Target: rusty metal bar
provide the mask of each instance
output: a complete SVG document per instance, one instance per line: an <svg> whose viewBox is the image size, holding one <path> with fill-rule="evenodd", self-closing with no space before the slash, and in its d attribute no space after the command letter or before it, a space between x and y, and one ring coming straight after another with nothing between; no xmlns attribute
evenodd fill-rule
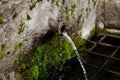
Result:
<svg viewBox="0 0 120 80"><path fill-rule="evenodd" d="M120 47L109 44L101 42L97 42L88 40L85 41L87 41L91 43L92 43L97 46L97 44L98 44L109 47L118 48ZM91 50L94 48L93 46Z"/></svg>
<svg viewBox="0 0 120 80"><path fill-rule="evenodd" d="M110 44L99 42L95 42L98 44L109 47L118 48L118 47Z"/></svg>
<svg viewBox="0 0 120 80"><path fill-rule="evenodd" d="M94 46L89 49L90 51L94 49L96 47L96 43L92 41L88 40L85 40L88 42L94 44Z"/></svg>
<svg viewBox="0 0 120 80"><path fill-rule="evenodd" d="M99 72L103 69L105 65L109 62L110 58L108 58L100 68L92 78L91 80L93 80ZM112 54L110 57L113 57L118 50L117 48Z"/></svg>
<svg viewBox="0 0 120 80"><path fill-rule="evenodd" d="M94 47L91 47L88 51L87 49L86 53L91 54L97 55L103 57L105 57L107 59L103 64L101 67L98 67L94 65L90 64L89 65L90 66L91 66L98 69L98 70L94 75L92 78L92 80L95 78L98 73L102 70L115 74L120 75L120 73L115 71L109 70L104 69L104 67L108 64L111 59L116 61L120 61L120 59L119 58L115 58L114 56L118 51L120 49L120 45L118 44L119 45L114 44L115 41L119 41L120 40L120 36L115 36L108 34L102 34L104 33L97 35L98 36L102 36L98 41L94 41L88 40L86 41L89 42L95 45L92 46ZM114 48L115 49L113 53L112 51L112 54L109 56L102 54L95 52L97 51L91 51L96 48L95 47L99 46L99 45L107 47ZM113 38L113 43L110 43L108 42L109 43L105 42L107 41L108 38L109 40L109 37L112 42L111 38L112 40ZM106 41L104 42L101 41L104 41L105 39ZM87 63L86 64L88 65Z"/></svg>
<svg viewBox="0 0 120 80"><path fill-rule="evenodd" d="M104 36L97 42L100 42L107 37L105 36Z"/></svg>
<svg viewBox="0 0 120 80"><path fill-rule="evenodd" d="M120 39L120 36L113 35L101 33L96 36L108 36L108 37Z"/></svg>
<svg viewBox="0 0 120 80"><path fill-rule="evenodd" d="M118 58L116 58L109 56L103 54L95 53L97 52L87 51L89 50L85 51L90 54L92 54L104 57L109 58L113 60L120 61L120 59Z"/></svg>
<svg viewBox="0 0 120 80"><path fill-rule="evenodd" d="M104 69L102 70L112 74L119 75L120 77L120 73L118 72L107 69ZM94 65L89 64L84 62L85 65L96 69L96 70L100 68Z"/></svg>

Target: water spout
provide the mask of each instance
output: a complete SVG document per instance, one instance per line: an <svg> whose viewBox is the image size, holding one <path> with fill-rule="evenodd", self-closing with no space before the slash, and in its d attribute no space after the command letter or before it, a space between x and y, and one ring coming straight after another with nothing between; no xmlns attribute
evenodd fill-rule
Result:
<svg viewBox="0 0 120 80"><path fill-rule="evenodd" d="M54 31L56 31L60 33L58 34L64 36L71 45L73 47L73 51L74 50L78 60L80 64L84 74L85 80L88 80L87 75L87 73L83 64L81 60L81 58L79 54L75 45L69 35L67 34L66 29L67 25L66 22L58 22L51 18L49 18L48 21L49 27ZM61 80L61 78L58 79Z"/></svg>
<svg viewBox="0 0 120 80"><path fill-rule="evenodd" d="M51 29L51 30L55 31L59 33L59 35L62 35L62 32L66 30L67 25L66 22L58 22L54 20L54 19L50 17L48 20L48 24Z"/></svg>

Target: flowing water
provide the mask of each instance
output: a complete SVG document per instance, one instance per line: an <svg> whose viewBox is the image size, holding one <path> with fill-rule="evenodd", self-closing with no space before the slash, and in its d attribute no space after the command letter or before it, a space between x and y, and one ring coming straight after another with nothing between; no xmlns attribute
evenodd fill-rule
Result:
<svg viewBox="0 0 120 80"><path fill-rule="evenodd" d="M63 31L62 34L67 40L71 45L72 46L74 50L78 60L80 64L84 74L85 80L89 80L87 78L87 73L83 64L81 60L81 58L78 52L76 47L71 38L66 31Z"/></svg>

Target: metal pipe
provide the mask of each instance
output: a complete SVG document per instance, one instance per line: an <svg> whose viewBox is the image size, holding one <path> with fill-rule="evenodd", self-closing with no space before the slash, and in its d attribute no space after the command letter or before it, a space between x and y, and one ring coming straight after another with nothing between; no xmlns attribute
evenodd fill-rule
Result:
<svg viewBox="0 0 120 80"><path fill-rule="evenodd" d="M48 22L48 24L51 29L51 30L55 31L59 33L59 35L62 35L62 32L66 30L67 24L66 22L58 22L53 19L54 18L49 17Z"/></svg>

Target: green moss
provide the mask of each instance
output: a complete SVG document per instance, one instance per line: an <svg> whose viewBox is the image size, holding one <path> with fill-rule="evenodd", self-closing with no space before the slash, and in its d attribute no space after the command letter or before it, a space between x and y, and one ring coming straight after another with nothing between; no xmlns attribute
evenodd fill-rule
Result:
<svg viewBox="0 0 120 80"><path fill-rule="evenodd" d="M24 55L20 54L18 55L17 56L18 60L21 61L23 60L23 56ZM16 44L16 48L19 49L20 45L21 44Z"/></svg>
<svg viewBox="0 0 120 80"><path fill-rule="evenodd" d="M69 20L72 16L75 11L76 7L77 7L76 4L73 4L70 8L66 7L65 8L66 12L65 10L66 14L66 19Z"/></svg>
<svg viewBox="0 0 120 80"><path fill-rule="evenodd" d="M61 46L62 52L61 51L62 55L65 54L63 55L68 54L66 55L67 59L71 59L72 55L73 56L75 55L71 53L73 53L73 49L69 43L65 40L64 40L61 45L60 48Z"/></svg>
<svg viewBox="0 0 120 80"><path fill-rule="evenodd" d="M112 34L104 29L96 28L91 31L89 37L88 35L88 39L93 39L97 34L101 33L105 33Z"/></svg>
<svg viewBox="0 0 120 80"><path fill-rule="evenodd" d="M39 72L39 67L36 65L32 66L29 70L26 71L26 75L25 80L38 80Z"/></svg>
<svg viewBox="0 0 120 80"><path fill-rule="evenodd" d="M76 46L78 51L81 56L82 58L82 56L84 52L84 51L88 49L86 45L86 41L83 39L78 35L79 36L73 35L72 38Z"/></svg>
<svg viewBox="0 0 120 80"><path fill-rule="evenodd" d="M90 32L90 36L89 34L88 39L91 39L95 34L96 30L94 29Z"/></svg>
<svg viewBox="0 0 120 80"><path fill-rule="evenodd" d="M14 10L12 18L13 20L17 17L18 13L15 11Z"/></svg>
<svg viewBox="0 0 120 80"><path fill-rule="evenodd" d="M102 17L106 20L106 14L104 13L102 13Z"/></svg>
<svg viewBox="0 0 120 80"><path fill-rule="evenodd" d="M56 3L54 4L58 7L60 7L60 1L58 0L52 0L52 4Z"/></svg>
<svg viewBox="0 0 120 80"><path fill-rule="evenodd" d="M4 56L4 52L5 44L1 44L0 49L0 58L1 60Z"/></svg>
<svg viewBox="0 0 120 80"><path fill-rule="evenodd" d="M48 75L49 73L58 68L59 65L60 67L61 63L66 62L66 61L72 59L70 58L76 57L74 52L70 44L64 39L65 40L60 40L61 37L54 37L54 38L45 43L38 46L37 46L36 50L34 54L28 61L28 62L22 64L22 71L24 72L22 72L25 77L25 80L45 80L45 79ZM78 46L78 51L81 53L84 49L85 51L85 41L83 39L79 38L78 37L77 41L75 41L77 48Z"/></svg>
<svg viewBox="0 0 120 80"><path fill-rule="evenodd" d="M33 4L29 6L30 10L34 10L32 9L35 8L36 4L36 1L35 3L31 3Z"/></svg>
<svg viewBox="0 0 120 80"><path fill-rule="evenodd" d="M57 0L56 3L57 7L61 6L60 5L60 4L59 0Z"/></svg>
<svg viewBox="0 0 120 80"><path fill-rule="evenodd" d="M87 50L86 49L86 41L83 39L79 38L76 43L77 49L78 47L78 52L81 53L82 56L83 51Z"/></svg>
<svg viewBox="0 0 120 80"><path fill-rule="evenodd" d="M70 0L68 1L72 4L74 0Z"/></svg>
<svg viewBox="0 0 120 80"><path fill-rule="evenodd" d="M23 63L22 65L22 69L25 70L26 68L26 64Z"/></svg>
<svg viewBox="0 0 120 80"><path fill-rule="evenodd" d="M82 14L80 14L77 19L77 22L76 20L74 24L76 24L76 22L79 26L80 22L81 19L82 15ZM83 29L82 28L82 27L81 25L79 30Z"/></svg>
<svg viewBox="0 0 120 80"><path fill-rule="evenodd" d="M54 38L54 39L51 40L46 43L39 46L37 48L34 55L33 56L30 60L30 62L26 64L27 66L26 65L27 69L25 71L24 75L26 76L26 80L34 80L34 77L30 75L34 75L33 74L28 72L31 72L31 66L37 65L38 67L39 75L39 79L42 80L44 79L49 75L47 74L51 72L53 68L56 69L60 64L61 63L69 59L70 59L76 55L74 53L73 55L73 50L72 48L66 40L63 40L61 44L58 46L56 45L59 43L57 43L59 39Z"/></svg>
<svg viewBox="0 0 120 80"><path fill-rule="evenodd" d="M57 0L52 0L52 3L55 3L56 1Z"/></svg>
<svg viewBox="0 0 120 80"><path fill-rule="evenodd" d="M4 17L4 14L2 13L0 13L0 24L4 24L4 19L3 21Z"/></svg>
<svg viewBox="0 0 120 80"><path fill-rule="evenodd" d="M66 18L68 21L71 17L71 14L69 13L66 14Z"/></svg>
<svg viewBox="0 0 120 80"><path fill-rule="evenodd" d="M71 6L71 15L73 15L73 13L74 13L76 8L76 4L75 4Z"/></svg>
<svg viewBox="0 0 120 80"><path fill-rule="evenodd" d="M31 5L29 7L30 10L33 10L33 7L34 9L37 3L42 1L43 0L39 0L33 1L31 0Z"/></svg>
<svg viewBox="0 0 120 80"><path fill-rule="evenodd" d="M0 59L1 59L4 57L4 53L1 49L0 51Z"/></svg>
<svg viewBox="0 0 120 80"><path fill-rule="evenodd" d="M29 14L27 14L27 20L31 20L31 18Z"/></svg>
<svg viewBox="0 0 120 80"><path fill-rule="evenodd" d="M15 43L14 49L15 51L19 49L22 45L22 43L17 43L16 45Z"/></svg>
<svg viewBox="0 0 120 80"><path fill-rule="evenodd" d="M5 46L5 44L1 44L1 50L4 50Z"/></svg>
<svg viewBox="0 0 120 80"><path fill-rule="evenodd" d="M19 34L23 33L26 26L25 27L25 22L24 24L22 20L19 25L19 27L18 34Z"/></svg>
<svg viewBox="0 0 120 80"><path fill-rule="evenodd" d="M92 0L92 2L94 3L94 7L96 3L96 0Z"/></svg>
<svg viewBox="0 0 120 80"><path fill-rule="evenodd" d="M37 2L43 1L41 0L37 0Z"/></svg>

